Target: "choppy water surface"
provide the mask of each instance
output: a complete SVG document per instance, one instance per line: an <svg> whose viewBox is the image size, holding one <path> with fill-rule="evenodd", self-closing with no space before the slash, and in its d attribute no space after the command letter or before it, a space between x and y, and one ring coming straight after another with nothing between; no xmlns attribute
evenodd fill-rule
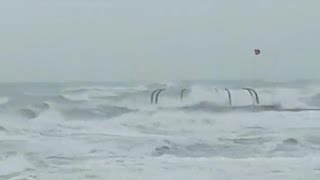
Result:
<svg viewBox="0 0 320 180"><path fill-rule="evenodd" d="M258 92L261 104L253 106L254 100L247 91L242 90L246 83L222 82L192 83L144 84L106 83L70 83L60 84L40 83L0 84L0 179L9 179L13 180L24 179L33 180L37 179L46 180L64 179L68 180L89 179L195 179L320 179L320 173L320 103L320 83L289 83L275 84L262 82L250 85ZM160 88L167 89L160 93L157 105L150 103L150 96L153 90ZM224 88L228 88L232 96L232 107L229 106L228 96ZM187 89L182 100L180 94L182 89Z"/></svg>

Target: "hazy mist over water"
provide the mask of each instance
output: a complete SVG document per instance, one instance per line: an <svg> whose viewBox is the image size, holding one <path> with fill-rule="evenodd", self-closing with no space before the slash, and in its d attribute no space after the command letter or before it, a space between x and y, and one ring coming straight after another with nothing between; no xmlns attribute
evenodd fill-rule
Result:
<svg viewBox="0 0 320 180"><path fill-rule="evenodd" d="M122 0L118 1L106 0L63 0L50 1L46 0L12 0L0 2L0 39L1 81L131 81L164 81L206 79L228 80L233 79L251 79L281 81L300 79L317 79L319 75L318 47L320 26L318 22L320 15L318 9L320 2L315 0L305 1L295 0L271 1L211 1L205 0L200 2L176 0L152 1L140 0L136 1ZM261 49L262 55L256 57L252 51L256 48Z"/></svg>

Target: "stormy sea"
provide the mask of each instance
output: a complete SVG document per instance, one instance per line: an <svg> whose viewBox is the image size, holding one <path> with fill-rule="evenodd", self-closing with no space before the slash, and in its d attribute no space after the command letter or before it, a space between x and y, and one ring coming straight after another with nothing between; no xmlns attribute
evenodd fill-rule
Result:
<svg viewBox="0 0 320 180"><path fill-rule="evenodd" d="M320 179L320 81L275 82L253 81L185 81L183 82L157 83L38 83L0 83L0 179L11 180L103 180L107 179L122 180L173 180L182 179L186 180L239 179L247 180L294 179Z"/></svg>

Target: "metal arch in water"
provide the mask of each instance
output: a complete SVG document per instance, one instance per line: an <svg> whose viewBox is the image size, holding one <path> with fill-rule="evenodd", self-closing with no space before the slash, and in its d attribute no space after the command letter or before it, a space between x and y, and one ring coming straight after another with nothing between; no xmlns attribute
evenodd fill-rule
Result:
<svg viewBox="0 0 320 180"><path fill-rule="evenodd" d="M155 100L155 104L158 104L158 99L161 92L167 90L165 89L159 89L161 90L157 91Z"/></svg>
<svg viewBox="0 0 320 180"><path fill-rule="evenodd" d="M153 104L154 100L154 96L156 92L160 91L160 89L157 89L153 91L151 95L151 104Z"/></svg>
<svg viewBox="0 0 320 180"><path fill-rule="evenodd" d="M230 89L225 88L225 89L228 94L229 101L229 105L232 106L232 99L231 94L229 90Z"/></svg>
<svg viewBox="0 0 320 180"><path fill-rule="evenodd" d="M184 92L188 90L187 89L183 89L181 92L181 96L180 97L182 102L184 96Z"/></svg>
<svg viewBox="0 0 320 180"><path fill-rule="evenodd" d="M253 89L251 88L247 88L250 90L255 94L256 100L256 102L259 106L260 102L259 97L257 92Z"/></svg>
<svg viewBox="0 0 320 180"><path fill-rule="evenodd" d="M256 101L255 97L252 96L254 96L252 90L249 88L243 88L241 89L245 90L249 92L251 97L253 101L253 105L257 104L256 103Z"/></svg>

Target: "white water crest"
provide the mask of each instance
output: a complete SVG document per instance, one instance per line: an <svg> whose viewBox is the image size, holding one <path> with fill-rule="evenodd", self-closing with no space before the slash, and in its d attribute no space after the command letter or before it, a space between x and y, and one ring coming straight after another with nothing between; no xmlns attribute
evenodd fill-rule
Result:
<svg viewBox="0 0 320 180"><path fill-rule="evenodd" d="M0 179L54 180L59 179L71 180L86 179L126 179L130 180L151 179L185 179L189 180L216 179L319 179L320 175L320 82L271 83L263 82L258 83L246 82L185 82L165 84L87 83L72 83L56 84L52 83L26 84L0 84L0 96L2 97L0 107ZM151 104L151 93L157 89L167 89L159 94L158 104ZM241 88L251 87L258 93L260 104L246 91ZM231 92L232 107L230 107L228 95L225 88ZM186 90L181 100L182 89Z"/></svg>

